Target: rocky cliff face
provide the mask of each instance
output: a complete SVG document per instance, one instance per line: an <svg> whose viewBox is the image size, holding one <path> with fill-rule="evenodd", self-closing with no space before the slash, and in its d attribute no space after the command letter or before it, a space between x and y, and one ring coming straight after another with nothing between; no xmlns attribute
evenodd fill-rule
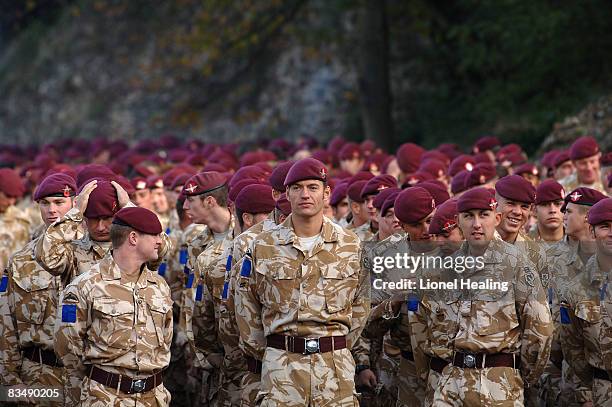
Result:
<svg viewBox="0 0 612 407"><path fill-rule="evenodd" d="M185 0L177 2L146 2L134 0L129 2L97 1L68 6L52 26L33 24L9 43L0 56L0 142L40 142L59 137L87 137L103 135L113 138L150 137L170 132L182 137L197 137L204 140L253 139L259 136L296 136L305 133L329 136L344 131L351 106L355 102L349 90L354 89L355 73L336 56L336 46L331 42L314 51L283 30L255 55L228 60L226 71L206 71L212 52L203 44L193 44L194 33L199 29L196 18L204 13L202 2Z"/></svg>

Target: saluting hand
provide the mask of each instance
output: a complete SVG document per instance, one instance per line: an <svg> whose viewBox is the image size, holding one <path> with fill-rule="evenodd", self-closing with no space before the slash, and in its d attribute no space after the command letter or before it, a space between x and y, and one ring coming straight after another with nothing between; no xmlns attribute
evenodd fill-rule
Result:
<svg viewBox="0 0 612 407"><path fill-rule="evenodd" d="M97 180L92 180L84 186L79 194L75 200L75 207L79 209L81 213L84 213L86 210L91 192L97 187Z"/></svg>
<svg viewBox="0 0 612 407"><path fill-rule="evenodd" d="M129 195L121 185L114 181L111 181L111 183L115 189L117 194L118 202L120 208L122 208L126 206L130 201Z"/></svg>

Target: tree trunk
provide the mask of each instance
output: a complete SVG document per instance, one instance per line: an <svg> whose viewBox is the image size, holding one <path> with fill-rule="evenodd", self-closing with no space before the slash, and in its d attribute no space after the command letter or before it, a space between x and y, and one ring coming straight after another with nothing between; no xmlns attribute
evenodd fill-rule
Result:
<svg viewBox="0 0 612 407"><path fill-rule="evenodd" d="M378 145L391 152L395 144L391 111L391 96L389 84L389 34L386 11L386 0L364 0L362 6L359 11L357 29L358 46L356 50L360 106L365 138L376 141Z"/></svg>

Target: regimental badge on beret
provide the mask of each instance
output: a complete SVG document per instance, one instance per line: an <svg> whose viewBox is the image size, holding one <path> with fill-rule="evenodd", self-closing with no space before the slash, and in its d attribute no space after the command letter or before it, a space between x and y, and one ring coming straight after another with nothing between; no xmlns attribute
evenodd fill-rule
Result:
<svg viewBox="0 0 612 407"><path fill-rule="evenodd" d="M496 209L498 203L497 202L494 198L491 198L489 202L489 208L490 206L491 210L495 210L495 207Z"/></svg>
<svg viewBox="0 0 612 407"><path fill-rule="evenodd" d="M474 167L473 168L473 164L468 162L468 163L465 164L465 169L468 171L472 171Z"/></svg>
<svg viewBox="0 0 612 407"><path fill-rule="evenodd" d="M113 201L112 207L112 211L115 212L117 208L118 204L117 201Z"/></svg>
<svg viewBox="0 0 612 407"><path fill-rule="evenodd" d="M197 185L192 183L191 183L184 189L186 190L190 193L193 194L193 192L197 189Z"/></svg>
<svg viewBox="0 0 612 407"><path fill-rule="evenodd" d="M163 181L164 180L160 179L156 181L154 185L155 185L156 188L163 188L164 186Z"/></svg>
<svg viewBox="0 0 612 407"><path fill-rule="evenodd" d="M446 232L450 232L456 225L456 222L451 220L449 220L445 222L442 228L442 230Z"/></svg>
<svg viewBox="0 0 612 407"><path fill-rule="evenodd" d="M532 170L532 174L536 176L538 175L538 171L536 167L533 167Z"/></svg>
<svg viewBox="0 0 612 407"><path fill-rule="evenodd" d="M67 185L65 185L65 188L63 190L63 196L66 197L70 197L71 193L71 188Z"/></svg>
<svg viewBox="0 0 612 407"><path fill-rule="evenodd" d="M564 199L565 197L565 191L562 187L560 191L561 197L561 199Z"/></svg>
<svg viewBox="0 0 612 407"><path fill-rule="evenodd" d="M571 201L574 202L578 201L582 196L582 194L581 194L576 191L572 194L570 196Z"/></svg>
<svg viewBox="0 0 612 407"><path fill-rule="evenodd" d="M485 184L486 180L486 179L485 175L480 175L479 180L480 184Z"/></svg>
<svg viewBox="0 0 612 407"><path fill-rule="evenodd" d="M326 179L327 175L327 171L325 167L321 168L320 173L321 178Z"/></svg>
<svg viewBox="0 0 612 407"><path fill-rule="evenodd" d="M142 190L146 188L146 182L144 181L138 181L136 185L136 189L138 190Z"/></svg>
<svg viewBox="0 0 612 407"><path fill-rule="evenodd" d="M408 184L412 186L413 186L417 183L418 183L419 180L417 178L413 177L412 177L408 180Z"/></svg>
<svg viewBox="0 0 612 407"><path fill-rule="evenodd" d="M506 167L510 167L512 164L512 162L508 160L504 160L501 164L501 166Z"/></svg>
<svg viewBox="0 0 612 407"><path fill-rule="evenodd" d="M438 173L438 177L440 177L444 175L444 174L443 170L439 170Z"/></svg>
<svg viewBox="0 0 612 407"><path fill-rule="evenodd" d="M377 172L379 169L377 164L375 163L371 163L369 167L370 171L373 172Z"/></svg>
<svg viewBox="0 0 612 407"><path fill-rule="evenodd" d="M378 186L377 190L380 191L381 191L388 188L388 186L384 185L382 185L382 184Z"/></svg>

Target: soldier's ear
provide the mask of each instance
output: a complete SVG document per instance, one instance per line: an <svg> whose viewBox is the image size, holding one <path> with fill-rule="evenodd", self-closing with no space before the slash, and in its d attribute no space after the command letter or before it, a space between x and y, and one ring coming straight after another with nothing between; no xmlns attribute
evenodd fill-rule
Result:
<svg viewBox="0 0 612 407"><path fill-rule="evenodd" d="M495 219L495 227L498 227L501 222L502 218L502 214L501 213L496 211L495 213L494 211Z"/></svg>

